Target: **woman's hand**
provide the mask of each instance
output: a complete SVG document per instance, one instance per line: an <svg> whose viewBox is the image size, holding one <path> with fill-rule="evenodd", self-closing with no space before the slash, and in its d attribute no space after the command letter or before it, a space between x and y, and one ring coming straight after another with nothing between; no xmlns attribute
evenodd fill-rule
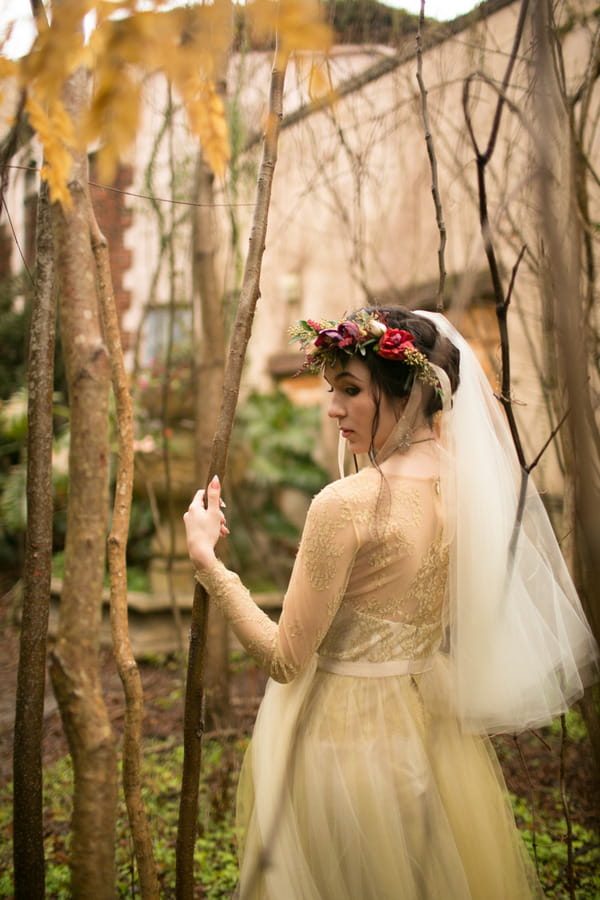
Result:
<svg viewBox="0 0 600 900"><path fill-rule="evenodd" d="M188 550L190 557L196 568L201 569L209 568L215 560L214 548L220 536L229 534L222 508L225 504L221 501L219 480L216 475L208 485L206 507L204 501L205 490L197 491L187 511L183 517L186 530Z"/></svg>

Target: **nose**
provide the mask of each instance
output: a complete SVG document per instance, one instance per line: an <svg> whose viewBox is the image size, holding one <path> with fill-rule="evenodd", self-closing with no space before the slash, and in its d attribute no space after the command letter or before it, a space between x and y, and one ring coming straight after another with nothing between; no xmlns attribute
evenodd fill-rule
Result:
<svg viewBox="0 0 600 900"><path fill-rule="evenodd" d="M330 418L335 418L339 419L344 415L344 411L338 397L333 393L329 406L327 413Z"/></svg>

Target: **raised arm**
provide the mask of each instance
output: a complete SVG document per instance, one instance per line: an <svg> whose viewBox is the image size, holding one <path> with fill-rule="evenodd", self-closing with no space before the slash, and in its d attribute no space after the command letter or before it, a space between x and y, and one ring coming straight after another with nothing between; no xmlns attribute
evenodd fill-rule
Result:
<svg viewBox="0 0 600 900"><path fill-rule="evenodd" d="M244 647L276 681L289 682L305 668L324 637L344 595L358 544L350 509L332 485L314 498L308 513L299 549L284 602L279 624L274 623L256 604L236 574L228 570L214 555L214 546L223 528L223 518L219 505L220 492L218 482L212 482L209 487L208 508L204 509L203 492L198 492L184 518L187 534L190 557L197 568L196 577L225 614Z"/></svg>

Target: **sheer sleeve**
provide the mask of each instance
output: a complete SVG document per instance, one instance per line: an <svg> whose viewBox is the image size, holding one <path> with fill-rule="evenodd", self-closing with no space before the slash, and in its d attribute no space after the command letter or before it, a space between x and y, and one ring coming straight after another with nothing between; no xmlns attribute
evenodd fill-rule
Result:
<svg viewBox="0 0 600 900"><path fill-rule="evenodd" d="M300 545L285 598L279 623L275 623L257 606L237 575L229 570L219 561L208 569L197 572L196 577L227 617L236 635L245 648L277 682L290 682L305 668L325 635L344 595L358 545L358 537L349 506L333 483L314 498L309 509Z"/></svg>

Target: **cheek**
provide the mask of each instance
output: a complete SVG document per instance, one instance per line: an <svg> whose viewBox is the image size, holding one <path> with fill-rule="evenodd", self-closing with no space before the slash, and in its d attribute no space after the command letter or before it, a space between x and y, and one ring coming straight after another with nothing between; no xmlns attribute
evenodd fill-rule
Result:
<svg viewBox="0 0 600 900"><path fill-rule="evenodd" d="M362 399L360 414L361 419L365 426L370 429L373 423L376 410L376 405L373 399L366 394Z"/></svg>

